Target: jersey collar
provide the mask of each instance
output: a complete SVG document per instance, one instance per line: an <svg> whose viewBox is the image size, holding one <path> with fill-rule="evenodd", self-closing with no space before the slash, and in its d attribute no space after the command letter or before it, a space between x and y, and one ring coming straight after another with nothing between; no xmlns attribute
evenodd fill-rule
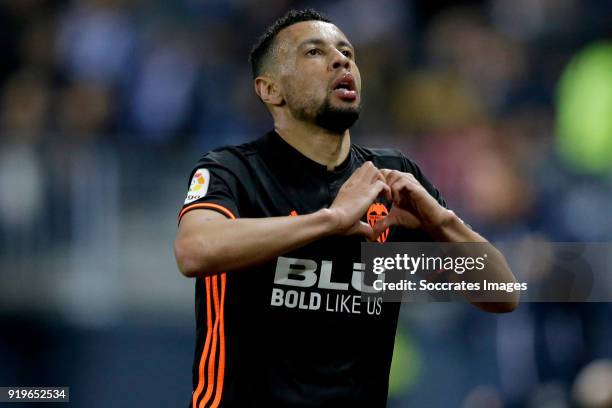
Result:
<svg viewBox="0 0 612 408"><path fill-rule="evenodd" d="M314 176L316 175L324 177L328 179L338 177L342 175L349 170L354 159L355 153L352 144L346 159L332 170L328 170L327 166L320 164L305 156L300 152L288 143L273 130L265 135L263 139L264 148L263 150L267 160L265 161L280 165L281 169L293 169L302 170L309 173Z"/></svg>

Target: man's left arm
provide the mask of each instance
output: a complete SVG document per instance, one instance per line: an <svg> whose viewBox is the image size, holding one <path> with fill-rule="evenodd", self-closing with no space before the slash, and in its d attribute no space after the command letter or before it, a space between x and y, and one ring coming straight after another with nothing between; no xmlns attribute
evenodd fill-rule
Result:
<svg viewBox="0 0 612 408"><path fill-rule="evenodd" d="M480 272L467 274L462 279L467 282L482 282L486 278L487 282L498 283L515 284L516 280L501 252L483 237L468 226L451 210L447 209L426 190L413 174L395 170L381 169L392 192L393 204L388 216L378 222L374 228L376 237L392 225L396 225L411 229L423 229L434 241L450 243L479 243L479 249L487 252L487 267ZM491 301L481 301L482 297L477 299L466 294L471 303L486 311L499 313L510 312L518 306L518 292L495 291ZM469 246L458 246L459 250L471 251ZM455 274L450 275L456 279Z"/></svg>

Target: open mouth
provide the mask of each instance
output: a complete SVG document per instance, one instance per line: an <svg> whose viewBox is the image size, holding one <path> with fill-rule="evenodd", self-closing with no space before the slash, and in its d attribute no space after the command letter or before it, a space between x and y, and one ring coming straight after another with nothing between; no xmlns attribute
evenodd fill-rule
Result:
<svg viewBox="0 0 612 408"><path fill-rule="evenodd" d="M357 93L354 78L350 73L346 73L339 78L335 81L333 89L333 93L341 99L347 101L354 101L357 97Z"/></svg>

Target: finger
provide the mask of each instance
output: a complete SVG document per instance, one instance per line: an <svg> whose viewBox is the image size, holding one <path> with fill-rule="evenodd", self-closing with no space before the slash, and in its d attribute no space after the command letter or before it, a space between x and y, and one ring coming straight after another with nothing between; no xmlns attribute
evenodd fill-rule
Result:
<svg viewBox="0 0 612 408"><path fill-rule="evenodd" d="M412 182L408 177L403 177L394 182L391 187L393 193L394 203L397 204L405 200L413 200L419 197L421 197L425 194L429 194L420 184Z"/></svg>
<svg viewBox="0 0 612 408"><path fill-rule="evenodd" d="M408 181L417 188L422 188L424 191L425 189L422 185L416 178L413 174L409 173L406 173L406 177L407 181Z"/></svg>
<svg viewBox="0 0 612 408"><path fill-rule="evenodd" d="M351 177L360 178L358 177L363 177L364 174L366 174L374 167L372 162L370 161L366 161L353 173Z"/></svg>
<svg viewBox="0 0 612 408"><path fill-rule="evenodd" d="M369 161L365 161L360 168L361 170L362 168L364 172L369 173L373 171L377 170L373 163L374 162Z"/></svg>
<svg viewBox="0 0 612 408"><path fill-rule="evenodd" d="M367 161L363 163L361 167L367 168L371 168L375 167L372 161Z"/></svg>
<svg viewBox="0 0 612 408"><path fill-rule="evenodd" d="M370 181L373 182L377 180L382 180L380 181L386 182L385 178L382 174L379 169L372 164L372 166L368 166L367 170L368 174L368 177L370 177Z"/></svg>
<svg viewBox="0 0 612 408"><path fill-rule="evenodd" d="M390 187L386 184L385 183L381 191L378 196L381 197L383 197L389 201L392 202L393 198L392 195L392 191Z"/></svg>
<svg viewBox="0 0 612 408"><path fill-rule="evenodd" d="M372 227L368 224L362 221L360 221L355 225L355 229L354 233L360 235L364 237L369 241L373 241L376 240L376 236L374 235L374 231Z"/></svg>
<svg viewBox="0 0 612 408"><path fill-rule="evenodd" d="M423 224L417 216L417 215L407 210L403 210L397 207L392 207L389 215L394 222L394 225L400 225L406 228L413 229L418 228Z"/></svg>
<svg viewBox="0 0 612 408"><path fill-rule="evenodd" d="M376 224L374 225L373 230L374 239L377 239L383 232L387 230L390 226L395 225L393 219L388 215L382 219L378 220Z"/></svg>
<svg viewBox="0 0 612 408"><path fill-rule="evenodd" d="M403 178L391 187L394 194L394 204L410 210L415 209L423 204L428 203L432 204L437 202L422 185L419 184L417 180L412 181L408 178Z"/></svg>
<svg viewBox="0 0 612 408"><path fill-rule="evenodd" d="M387 184L385 177L383 175L378 169L374 168L373 170L374 170L370 175L371 179L369 180L373 183L377 181L381 181L386 184Z"/></svg>
<svg viewBox="0 0 612 408"><path fill-rule="evenodd" d="M392 194L392 198L394 205L398 205L405 199L409 199L410 189L409 187L410 185L408 181L402 178L397 180L392 184L390 185Z"/></svg>
<svg viewBox="0 0 612 408"><path fill-rule="evenodd" d="M370 183L372 183L378 179L380 178L384 181L384 177L380 177L380 172L371 161L367 161L369 162L365 162L362 166L363 170L362 176L364 180Z"/></svg>
<svg viewBox="0 0 612 408"><path fill-rule="evenodd" d="M423 186L419 182L412 173L406 173L395 170L392 170L387 177L387 183L391 186L400 180L406 181L406 185L414 186L415 189L421 188L425 190Z"/></svg>
<svg viewBox="0 0 612 408"><path fill-rule="evenodd" d="M396 170L392 170L387 174L386 178L387 184L391 185L397 181L398 180L403 179L406 175L406 173L403 173Z"/></svg>
<svg viewBox="0 0 612 408"><path fill-rule="evenodd" d="M380 180L377 180L373 186L373 193L372 197L368 197L373 201L376 197L383 196L390 200L392 199L391 188L384 182Z"/></svg>
<svg viewBox="0 0 612 408"><path fill-rule="evenodd" d="M415 174L410 173L406 173L406 177L411 180L418 184L420 184L414 175Z"/></svg>

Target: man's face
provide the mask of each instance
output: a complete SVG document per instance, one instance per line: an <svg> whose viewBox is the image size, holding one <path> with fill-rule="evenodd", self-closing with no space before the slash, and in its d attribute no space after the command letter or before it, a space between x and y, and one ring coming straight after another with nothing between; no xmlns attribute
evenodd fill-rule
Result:
<svg viewBox="0 0 612 408"><path fill-rule="evenodd" d="M276 70L285 100L289 109L296 118L312 122L336 133L342 133L356 121L360 113L361 87L361 80L359 71L355 62L354 50L344 34L333 24L317 21L308 21L295 24L282 30L276 38L277 50L275 61L277 65Z"/></svg>

